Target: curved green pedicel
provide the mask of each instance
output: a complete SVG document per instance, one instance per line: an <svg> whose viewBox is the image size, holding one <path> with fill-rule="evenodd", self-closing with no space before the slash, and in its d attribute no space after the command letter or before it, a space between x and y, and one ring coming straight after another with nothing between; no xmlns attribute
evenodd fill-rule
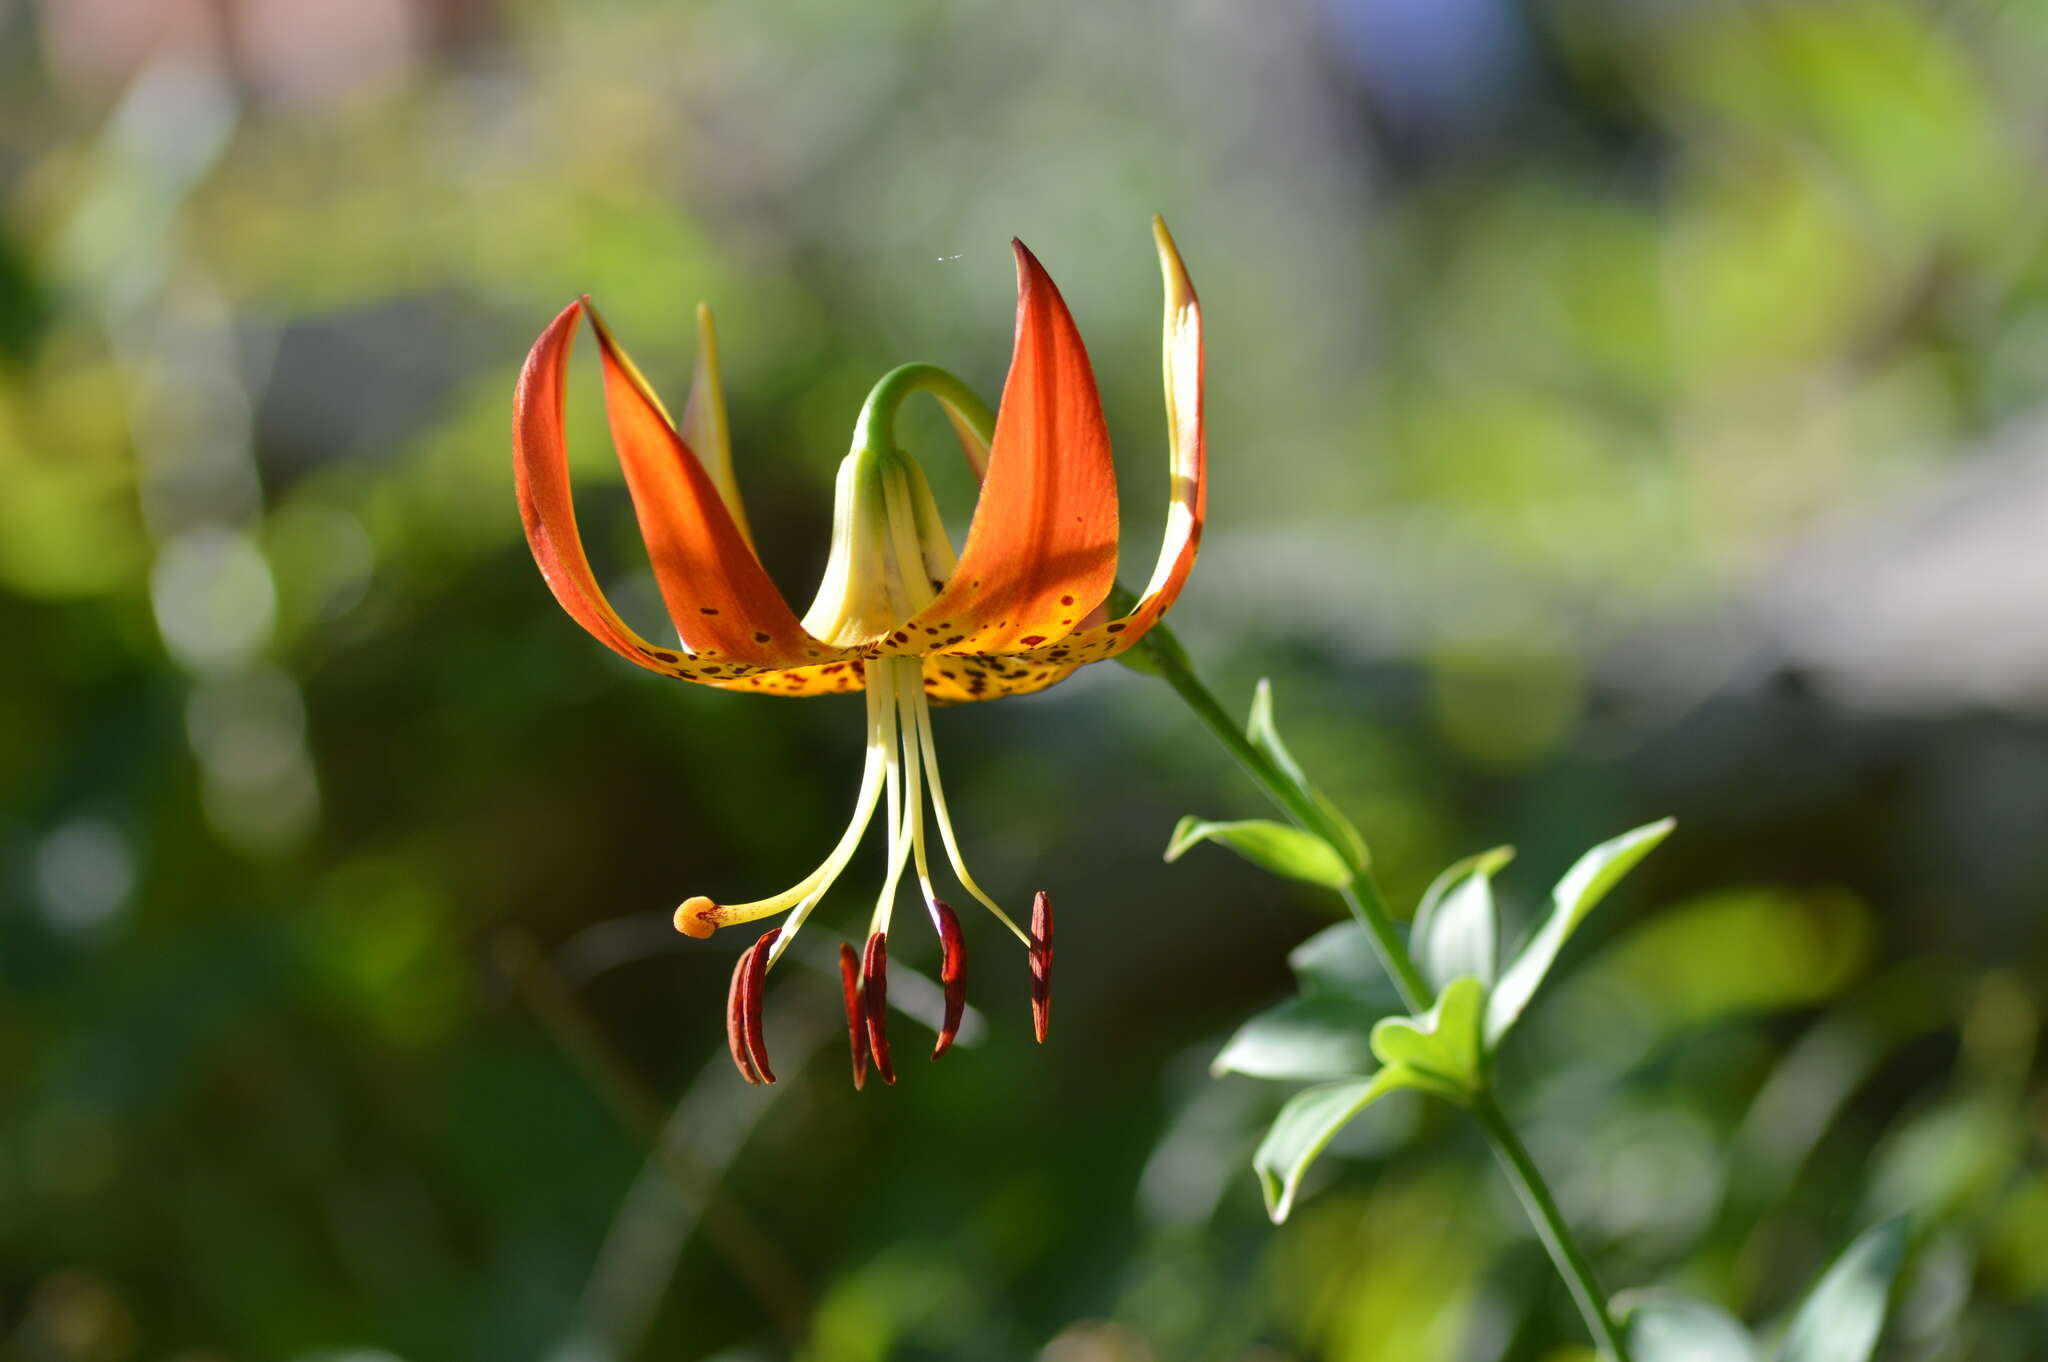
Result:
<svg viewBox="0 0 2048 1362"><path fill-rule="evenodd" d="M956 422L977 436L985 447L993 438L995 414L968 385L948 371L928 363L910 363L888 372L872 389L861 410L854 434L854 448L894 450L893 428L898 409L912 393L923 391L937 399Z"/></svg>

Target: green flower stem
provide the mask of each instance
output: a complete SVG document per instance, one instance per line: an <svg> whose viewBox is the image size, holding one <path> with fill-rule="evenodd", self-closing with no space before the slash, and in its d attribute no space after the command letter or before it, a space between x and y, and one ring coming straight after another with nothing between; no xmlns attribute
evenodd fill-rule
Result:
<svg viewBox="0 0 2048 1362"><path fill-rule="evenodd" d="M1605 1307L1605 1296L1534 1161L1488 1090L1484 1088L1468 1103L1559 1272L1564 1279L1598 1347L1614 1362L1629 1362L1628 1353ZM1294 824L1323 838L1341 854L1346 843L1306 791L1253 743L1195 672L1187 652L1164 625L1154 625L1135 650L1145 654L1135 665L1165 679L1257 784ZM1433 1003L1433 991L1407 950L1367 866L1355 864L1353 884L1340 892L1355 919L1364 927L1405 1004L1418 1015Z"/></svg>
<svg viewBox="0 0 2048 1362"><path fill-rule="evenodd" d="M1159 673L1218 738L1245 771L1296 825L1319 836L1344 856L1347 840L1328 825L1327 818L1314 802L1273 760L1251 743L1245 733L1196 674L1179 642L1163 624L1154 626L1142 643ZM1377 952L1408 1009L1419 1014L1431 1006L1432 990L1406 950L1373 879L1365 867L1354 865L1353 885L1338 891L1353 915L1372 938Z"/></svg>
<svg viewBox="0 0 2048 1362"><path fill-rule="evenodd" d="M1605 1308L1605 1301L1592 1268L1576 1242L1541 1173L1489 1089L1473 1098L1469 1108L1486 1134L1498 1160L1557 1269L1565 1281L1599 1349L1616 1362L1630 1362L1622 1338Z"/></svg>
<svg viewBox="0 0 2048 1362"><path fill-rule="evenodd" d="M1432 1006L1435 992L1414 962L1366 865L1353 862L1346 838L1298 782L1249 740L1243 726L1229 714L1198 676L1184 648L1166 625L1157 623L1123 659L1136 669L1161 676L1215 735L1240 766L1294 824L1324 839L1352 864L1353 883L1339 892L1354 918L1364 927L1405 1005L1417 1016ZM1469 1105L1598 1344L1613 1362L1629 1362L1628 1354L1606 1310L1605 1297L1535 1164L1488 1090L1483 1088ZM872 390L860 414L855 435L855 447L888 448L895 414L909 394L924 390L947 405L986 441L993 439L994 415L975 393L951 373L930 364L908 364L890 372ZM1132 599L1120 586L1112 596L1112 605L1127 609Z"/></svg>
<svg viewBox="0 0 2048 1362"><path fill-rule="evenodd" d="M993 438L995 415L972 389L948 371L926 362L901 365L879 380L863 404L854 432L854 447L885 451L893 448L893 425L898 408L913 392L929 393L957 413L986 443Z"/></svg>

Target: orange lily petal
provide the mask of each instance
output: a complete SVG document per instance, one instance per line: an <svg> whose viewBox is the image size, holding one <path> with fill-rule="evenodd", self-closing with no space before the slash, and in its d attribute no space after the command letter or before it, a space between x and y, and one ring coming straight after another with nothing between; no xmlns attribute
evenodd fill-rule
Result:
<svg viewBox="0 0 2048 1362"><path fill-rule="evenodd" d="M653 644L624 623L603 594L590 567L576 523L567 464L563 414L568 358L584 305L580 301L565 308L534 343L514 394L514 483L529 544L546 583L564 609L591 634L615 652L642 667L682 679L716 683L762 670L751 661L725 656L686 657L672 647ZM837 657L839 651L811 642L800 651L816 647L823 658Z"/></svg>
<svg viewBox="0 0 2048 1362"><path fill-rule="evenodd" d="M857 692L865 688L864 664L857 659L843 659L823 664L761 672L718 683L724 688L787 697L798 697Z"/></svg>
<svg viewBox="0 0 2048 1362"><path fill-rule="evenodd" d="M1204 357L1199 300L1162 218L1154 217L1154 234L1165 287L1163 367L1170 454L1170 506L1161 552L1143 595L1130 613L1118 619L1079 629L1054 643L1011 654L1007 660L1071 667L1115 656L1140 638L1173 605L1196 559L1206 512L1204 410Z"/></svg>
<svg viewBox="0 0 2048 1362"><path fill-rule="evenodd" d="M781 668L843 655L806 633L744 539L715 482L675 430L643 377L585 298L602 351L607 409L612 433L656 579L676 631L695 658L754 667Z"/></svg>
<svg viewBox="0 0 2048 1362"><path fill-rule="evenodd" d="M1063 680L1080 665L1028 660L1020 655L938 654L925 657L922 666L923 689L928 702L941 705L966 703L1040 691Z"/></svg>
<svg viewBox="0 0 2048 1362"><path fill-rule="evenodd" d="M1021 243L1015 243L1019 281L1016 340L979 499L959 563L940 595L881 652L996 651L1061 637L1102 600L1114 582L1118 528L1116 485L1108 435L1090 363L1070 313L1042 266ZM915 639L935 634L952 640L935 649Z"/></svg>

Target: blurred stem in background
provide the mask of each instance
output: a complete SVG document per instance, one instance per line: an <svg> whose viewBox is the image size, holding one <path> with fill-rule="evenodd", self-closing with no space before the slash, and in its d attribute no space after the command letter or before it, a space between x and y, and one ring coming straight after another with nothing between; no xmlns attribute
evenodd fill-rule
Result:
<svg viewBox="0 0 2048 1362"><path fill-rule="evenodd" d="M1300 778L1253 741L1199 677L1188 654L1166 624L1156 625L1124 659L1133 668L1163 678L1290 821L1335 848L1352 869L1352 883L1337 891L1373 943L1380 960L1407 1008L1418 1017L1431 1008L1435 993L1410 954L1363 857L1353 850L1355 839L1342 829ZM1488 1087L1482 1087L1469 1106L1604 1356L1615 1362L1630 1362L1628 1351L1605 1306L1606 1298L1542 1175Z"/></svg>
<svg viewBox="0 0 2048 1362"><path fill-rule="evenodd" d="M648 1152L648 1167L620 1210L619 1222L630 1219L634 1241L617 1250L609 1243L586 1294L577 1335L563 1355L574 1356L594 1342L611 1356L631 1357L644 1336L690 1229L699 1224L786 1342L801 1342L810 1302L800 1273L779 1245L763 1231L723 1185L723 1172L774 1098L771 1094L742 1109L726 1108L721 1129L707 1129L702 1079L667 1113L528 933L507 929L494 942L493 963L595 1091ZM826 1029L806 1020L803 1042L815 1045ZM727 1076L722 1059L712 1067L721 1081Z"/></svg>

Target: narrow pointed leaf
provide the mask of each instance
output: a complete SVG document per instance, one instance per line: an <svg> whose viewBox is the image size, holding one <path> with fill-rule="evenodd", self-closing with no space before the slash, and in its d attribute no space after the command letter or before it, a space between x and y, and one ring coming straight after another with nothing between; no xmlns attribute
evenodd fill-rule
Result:
<svg viewBox="0 0 2048 1362"><path fill-rule="evenodd" d="M1455 863L1441 874L1424 895L1411 931L1410 948L1416 962L1433 986L1440 988L1456 977L1471 975L1490 985L1497 976L1498 921L1491 888L1491 877L1513 857L1512 848L1500 847Z"/></svg>
<svg viewBox="0 0 2048 1362"><path fill-rule="evenodd" d="M1355 869L1362 870L1371 864L1370 852L1360 832L1324 794L1309 780L1281 738L1275 721L1270 680L1262 677L1256 686L1247 724L1247 737L1253 746L1275 763L1315 804L1339 839L1338 849Z"/></svg>
<svg viewBox="0 0 2048 1362"><path fill-rule="evenodd" d="M1387 1093L1406 1085L1407 1075L1385 1069L1372 1077L1327 1084L1302 1091L1286 1102L1253 1156L1253 1167L1260 1180L1268 1213L1275 1224L1288 1217L1305 1173L1338 1132L1368 1106Z"/></svg>
<svg viewBox="0 0 2048 1362"><path fill-rule="evenodd" d="M1667 818L1620 835L1586 852L1554 887L1550 914L1501 975L1490 996L1486 1025L1487 1044L1494 1047L1516 1022L1544 980L1571 934L1610 889L1671 832L1676 822Z"/></svg>
<svg viewBox="0 0 2048 1362"><path fill-rule="evenodd" d="M1404 1011L1398 991L1379 960L1368 933L1358 922L1349 921L1330 926L1291 950L1288 962L1304 995L1333 995L1351 999L1381 1017Z"/></svg>
<svg viewBox="0 0 2048 1362"><path fill-rule="evenodd" d="M1341 855L1322 838L1289 825L1263 820L1212 822L1190 815L1177 823L1163 859L1176 862L1189 849L1207 840L1226 846L1271 873L1331 888L1341 888L1351 883L1354 874Z"/></svg>
<svg viewBox="0 0 2048 1362"><path fill-rule="evenodd" d="M1869 1362L1882 1331L1893 1286L1905 1256L1907 1232L1906 1218L1896 1217L1863 1232L1827 1270L1799 1308L1789 1328L1777 1362Z"/></svg>
<svg viewBox="0 0 2048 1362"><path fill-rule="evenodd" d="M1393 1009L1374 1009L1354 999L1330 994L1296 996L1250 1018L1227 1042L1210 1067L1216 1077L1231 1073L1272 1080L1326 1080L1370 1074L1379 1067L1369 1042L1372 1026Z"/></svg>

